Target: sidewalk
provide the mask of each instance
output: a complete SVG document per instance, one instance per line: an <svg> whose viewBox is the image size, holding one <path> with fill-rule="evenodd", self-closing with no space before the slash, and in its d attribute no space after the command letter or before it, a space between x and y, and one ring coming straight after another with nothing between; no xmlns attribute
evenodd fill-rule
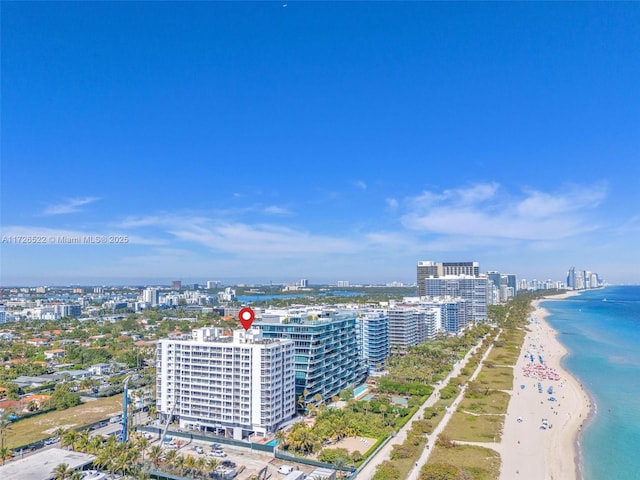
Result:
<svg viewBox="0 0 640 480"><path fill-rule="evenodd" d="M474 381L481 369L483 364L493 347L491 344L479 362L477 367L467 383L461 387L459 395L456 397L448 408L444 416L432 433L427 436L428 441L427 446L423 451L415 466L410 472L406 480L418 480L421 468L426 464L431 453L431 447L435 442L438 437L446 427L450 419L455 412L459 404L463 397L469 382ZM496 337L500 336L501 330Z"/></svg>
<svg viewBox="0 0 640 480"><path fill-rule="evenodd" d="M394 445L400 445L406 440L408 432L411 429L413 421L423 418L425 409L434 405L439 399L441 389L448 385L450 379L458 375L462 368L466 365L472 352L483 344L481 339L476 346L472 347L462 360L456 363L452 371L448 374L446 378L437 385L432 393L413 416L397 433L395 437L384 446L354 478L361 480L370 480L374 475L378 466L385 461L390 459L390 455ZM419 461L419 468L414 468L411 473L416 475L408 478L416 479L420 469L428 457L430 450L425 449ZM450 413L448 411L443 419L435 430L429 437L429 444L431 444L431 437L435 438L441 432L440 425L447 424L444 421ZM491 348L487 352L479 364L479 369ZM460 396L458 396L454 401L455 405L459 402ZM420 463L425 454L427 455L423 463ZM479 371L477 368L472 379Z"/></svg>

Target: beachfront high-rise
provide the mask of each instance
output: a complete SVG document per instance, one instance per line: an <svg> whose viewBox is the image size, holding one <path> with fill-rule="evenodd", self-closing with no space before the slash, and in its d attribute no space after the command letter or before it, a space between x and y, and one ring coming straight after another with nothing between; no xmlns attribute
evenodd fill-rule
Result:
<svg viewBox="0 0 640 480"><path fill-rule="evenodd" d="M330 311L309 309L289 309L287 310L268 310L263 313L262 320L253 324L261 329L265 338L294 340L295 346L295 379L296 397L300 408L305 409L311 404L329 401L343 390L363 381L366 376L366 370L361 358L357 334L357 312Z"/></svg>
<svg viewBox="0 0 640 480"><path fill-rule="evenodd" d="M421 342L426 338L421 333L420 320L417 309L412 306L399 305L388 309L389 325L389 341L393 352L405 352L409 346L415 345Z"/></svg>
<svg viewBox="0 0 640 480"><path fill-rule="evenodd" d="M579 290L584 289L597 288L602 285L602 281L599 279L598 274L593 272L584 270L576 271L576 268L572 266L568 271L566 284L568 289Z"/></svg>
<svg viewBox="0 0 640 480"><path fill-rule="evenodd" d="M420 296L420 288L425 278L437 278L445 276L458 275L464 275L478 277L479 275L479 263L474 261L468 262L446 262L424 261L419 261L417 267L417 283Z"/></svg>
<svg viewBox="0 0 640 480"><path fill-rule="evenodd" d="M159 340L157 350L157 410L165 418L178 419L181 427L212 431L221 429L226 435L240 440L252 434L263 436L273 433L285 422L295 415L294 341L283 339L265 339L259 330L236 330L232 336L222 336L218 329L202 328L193 331L191 338Z"/></svg>
<svg viewBox="0 0 640 480"><path fill-rule="evenodd" d="M469 302L470 315L474 322L483 322L487 320L488 316L488 300L487 302L488 281L488 277L476 277L460 275L458 276L447 276L439 278L426 278L423 280L421 296L443 299L452 298L460 298Z"/></svg>
<svg viewBox="0 0 640 480"><path fill-rule="evenodd" d="M389 334L388 330L389 326L389 321L387 312L382 310L366 310L357 312L357 334L361 361L366 367L367 375L377 374L385 369L386 364L386 360L390 353Z"/></svg>

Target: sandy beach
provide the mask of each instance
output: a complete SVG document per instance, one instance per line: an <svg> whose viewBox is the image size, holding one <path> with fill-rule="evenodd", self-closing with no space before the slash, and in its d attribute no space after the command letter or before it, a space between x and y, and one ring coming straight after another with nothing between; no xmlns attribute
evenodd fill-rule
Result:
<svg viewBox="0 0 640 480"><path fill-rule="evenodd" d="M549 313L539 306L539 301L535 301L530 330L526 335L521 354L514 368L514 382L511 400L508 407L500 450L502 457L501 480L511 480L518 478L527 480L568 480L581 478L578 459L578 435L590 412L590 399L577 380L561 367L560 363L567 350L556 339L556 333L544 319ZM548 297L555 299L567 298L573 292L560 296Z"/></svg>

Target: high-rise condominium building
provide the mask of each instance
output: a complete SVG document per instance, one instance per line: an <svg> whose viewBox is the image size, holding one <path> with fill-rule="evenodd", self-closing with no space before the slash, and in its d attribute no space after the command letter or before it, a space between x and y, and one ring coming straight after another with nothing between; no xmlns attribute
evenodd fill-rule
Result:
<svg viewBox="0 0 640 480"><path fill-rule="evenodd" d="M389 340L392 351L399 352L405 351L408 347L424 341L424 336L421 331L420 320L417 309L414 307L400 305L392 307L388 309L389 325Z"/></svg>
<svg viewBox="0 0 640 480"><path fill-rule="evenodd" d="M263 313L262 321L255 324L262 330L264 338L291 339L295 344L295 379L296 397L300 408L305 409L310 405L328 401L345 389L365 379L366 371L361 359L356 329L357 321L356 312L345 312L301 309L268 310Z"/></svg>
<svg viewBox="0 0 640 480"><path fill-rule="evenodd" d="M488 278L484 277L475 277L459 275L460 276L450 276L439 278L425 278L423 281L423 290L420 294L427 297L434 297L442 299L451 298L460 298L469 301L470 315L474 322L483 322L487 320L488 316L488 305L487 298Z"/></svg>
<svg viewBox="0 0 640 480"><path fill-rule="evenodd" d="M159 293L158 289L154 288L146 288L143 292L143 302L152 306L157 306L159 302Z"/></svg>
<svg viewBox="0 0 640 480"><path fill-rule="evenodd" d="M424 261L419 261L417 267L417 277L418 295L424 296L424 280L427 278L438 278L446 276L455 276L462 275L476 277L480 275L478 262L446 262Z"/></svg>
<svg viewBox="0 0 640 480"><path fill-rule="evenodd" d="M379 310L366 310L357 312L357 336L359 344L359 349L361 357L361 362L365 365L368 375L383 371L386 365L386 360L390 352L389 337L388 333L389 323L388 315L385 311Z"/></svg>
<svg viewBox="0 0 640 480"><path fill-rule="evenodd" d="M179 421L181 427L202 430L223 430L226 435L241 440L250 434L265 435L275 432L280 425L295 415L294 342L286 339L265 339L257 329L235 331L233 337L221 335L217 329L203 328L193 331L191 338L176 340L164 339L159 341L157 353L157 409L165 419L169 416Z"/></svg>

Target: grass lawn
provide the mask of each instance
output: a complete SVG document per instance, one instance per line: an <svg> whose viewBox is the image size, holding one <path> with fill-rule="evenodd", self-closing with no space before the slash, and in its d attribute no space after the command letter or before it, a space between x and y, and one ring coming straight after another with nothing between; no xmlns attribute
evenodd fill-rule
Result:
<svg viewBox="0 0 640 480"><path fill-rule="evenodd" d="M474 480L493 480L498 479L500 471L501 460L499 454L493 450L481 447L466 445L459 445L452 448L445 448L440 446L436 446L430 457L428 464L445 464L454 465L470 473Z"/></svg>
<svg viewBox="0 0 640 480"><path fill-rule="evenodd" d="M397 468L400 473L400 478L407 478L416 461L422 453L422 451L425 450L427 442L425 437L417 448L418 452L418 456L416 457L400 459L392 460L392 464Z"/></svg>
<svg viewBox="0 0 640 480"><path fill-rule="evenodd" d="M463 410L479 414L505 414L510 398L510 394L500 391L490 390L486 396L483 392L479 393L468 391L458 407L458 411Z"/></svg>
<svg viewBox="0 0 640 480"><path fill-rule="evenodd" d="M110 397L102 398L79 405L62 411L55 411L12 423L7 432L7 447L13 449L53 436L56 429L60 427L67 428L75 428L91 424L122 413L122 407L123 393Z"/></svg>
<svg viewBox="0 0 640 480"><path fill-rule="evenodd" d="M513 368L509 367L492 367L484 366L481 371L476 380L479 383L493 389L502 390L511 390L513 387Z"/></svg>
<svg viewBox="0 0 640 480"><path fill-rule="evenodd" d="M474 415L458 412L454 413L443 433L446 436L453 440L476 442L487 442L500 441L504 418L502 415Z"/></svg>

